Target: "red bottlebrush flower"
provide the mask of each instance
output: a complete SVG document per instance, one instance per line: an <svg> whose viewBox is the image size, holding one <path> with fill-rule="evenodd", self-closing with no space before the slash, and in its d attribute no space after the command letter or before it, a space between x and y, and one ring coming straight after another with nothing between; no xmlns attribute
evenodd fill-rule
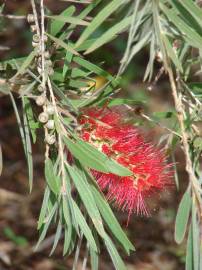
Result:
<svg viewBox="0 0 202 270"><path fill-rule="evenodd" d="M121 113L117 111L104 108L105 109L92 108L85 111L80 118L81 130L81 137L86 141L93 145L108 156L129 169L133 172L133 176L121 177L111 173L104 173L92 170L92 172L102 190L107 190L107 197L110 201L114 201L118 207L129 212L129 217L132 212L143 215L148 215L149 213L145 201L145 199L155 192L161 192L166 187L171 184L170 180L172 173L170 169L172 165L167 163L166 157L162 150L159 149L150 143L146 142L141 134L134 126L124 124Z"/></svg>

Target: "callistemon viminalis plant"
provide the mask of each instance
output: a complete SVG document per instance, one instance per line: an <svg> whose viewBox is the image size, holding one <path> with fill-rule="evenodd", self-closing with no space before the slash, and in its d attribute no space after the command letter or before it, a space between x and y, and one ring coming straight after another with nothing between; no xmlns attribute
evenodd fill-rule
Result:
<svg viewBox="0 0 202 270"><path fill-rule="evenodd" d="M84 111L80 118L81 130L81 135L82 139L88 142L104 153L109 157L115 160L120 164L126 167L133 172L132 176L121 177L111 173L104 173L92 170L93 175L97 181L101 189L105 191L108 199L116 204L120 208L129 212L129 217L132 212L143 215L148 215L149 211L145 203L145 199L156 192L160 193L163 190L171 183L170 179L172 175L171 169L172 165L167 163L166 156L163 150L156 147L151 143L145 141L143 134L140 134L140 131L132 125L124 123L123 114L117 110L106 108L98 108L94 107Z"/></svg>

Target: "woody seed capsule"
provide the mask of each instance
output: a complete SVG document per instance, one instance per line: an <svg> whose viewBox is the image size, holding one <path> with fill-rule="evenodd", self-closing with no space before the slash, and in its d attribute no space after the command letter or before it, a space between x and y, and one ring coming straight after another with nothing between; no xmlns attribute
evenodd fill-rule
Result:
<svg viewBox="0 0 202 270"><path fill-rule="evenodd" d="M34 34L32 39L33 39L34 42L38 43L40 39L39 35L38 34Z"/></svg>
<svg viewBox="0 0 202 270"><path fill-rule="evenodd" d="M50 115L53 115L54 113L54 109L53 105L49 104L46 108L46 112Z"/></svg>
<svg viewBox="0 0 202 270"><path fill-rule="evenodd" d="M34 19L34 15L33 14L29 14L28 13L27 18L28 23L31 23L35 21Z"/></svg>
<svg viewBox="0 0 202 270"><path fill-rule="evenodd" d="M46 88L41 85L39 85L37 89L39 92L45 92Z"/></svg>
<svg viewBox="0 0 202 270"><path fill-rule="evenodd" d="M54 69L50 67L49 66L48 73L50 76L54 74Z"/></svg>
<svg viewBox="0 0 202 270"><path fill-rule="evenodd" d="M49 145L53 145L54 144L56 140L55 135L47 135L45 139L45 140Z"/></svg>
<svg viewBox="0 0 202 270"><path fill-rule="evenodd" d="M47 124L46 122L46 127L49 129L54 129L54 120L48 120Z"/></svg>
<svg viewBox="0 0 202 270"><path fill-rule="evenodd" d="M44 57L47 59L51 58L50 57L50 55L49 51L45 51L44 53Z"/></svg>
<svg viewBox="0 0 202 270"><path fill-rule="evenodd" d="M47 113L46 112L42 112L42 114L41 112L38 118L41 123L45 124L48 120L49 117Z"/></svg>
<svg viewBox="0 0 202 270"><path fill-rule="evenodd" d="M48 38L45 34L44 36L44 42L47 42L48 40Z"/></svg>
<svg viewBox="0 0 202 270"><path fill-rule="evenodd" d="M43 106L45 104L46 98L44 95L41 95L37 97L36 100L36 104L39 106Z"/></svg>
<svg viewBox="0 0 202 270"><path fill-rule="evenodd" d="M32 25L30 26L31 32L36 32L37 30L37 29L36 25Z"/></svg>
<svg viewBox="0 0 202 270"><path fill-rule="evenodd" d="M37 42L32 41L32 46L35 48L39 46L39 43Z"/></svg>
<svg viewBox="0 0 202 270"><path fill-rule="evenodd" d="M37 69L37 70L40 75L42 71L41 67L38 66Z"/></svg>

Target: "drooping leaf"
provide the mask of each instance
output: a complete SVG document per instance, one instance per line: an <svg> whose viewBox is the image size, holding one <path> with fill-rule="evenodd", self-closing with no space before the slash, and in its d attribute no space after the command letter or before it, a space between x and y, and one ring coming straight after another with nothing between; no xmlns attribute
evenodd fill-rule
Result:
<svg viewBox="0 0 202 270"><path fill-rule="evenodd" d="M57 195L58 195L59 191L59 178L55 175L54 168L52 162L48 157L45 162L45 174L46 180L48 184L48 185L53 193Z"/></svg>
<svg viewBox="0 0 202 270"><path fill-rule="evenodd" d="M83 180L81 176L78 172L76 167L67 166L69 167L67 167L69 174L70 174L73 181L86 209L89 216L90 216L93 223L96 229L102 238L103 236L104 238L105 232L100 214L95 202L94 198L90 190Z"/></svg>
<svg viewBox="0 0 202 270"><path fill-rule="evenodd" d="M110 207L104 198L96 188L92 184L92 192L94 196L94 198L101 214L107 225L111 231L114 236L118 239L120 244L124 247L125 250L129 255L130 251L131 250L135 250L134 246L132 244L128 239L115 217Z"/></svg>
<svg viewBox="0 0 202 270"><path fill-rule="evenodd" d="M96 243L91 232L91 230L88 225L84 217L76 203L73 201L72 200L75 216L77 220L81 231L82 231L90 246L95 252L98 252L97 248Z"/></svg>
<svg viewBox="0 0 202 270"><path fill-rule="evenodd" d="M124 0L114 0L111 2L102 9L89 25L84 31L80 37L76 44L76 47L80 46L101 24L114 12L124 3Z"/></svg>
<svg viewBox="0 0 202 270"><path fill-rule="evenodd" d="M175 227L175 240L179 245L183 240L186 232L189 216L190 216L191 204L192 201L191 200L190 192L188 191L186 191L183 196L181 202L180 202L176 218Z"/></svg>
<svg viewBox="0 0 202 270"><path fill-rule="evenodd" d="M132 16L130 16L123 19L118 23L113 26L102 35L98 38L95 41L87 50L85 53L86 54L88 54L92 52L110 41L114 38L120 33L127 27L128 27L131 21Z"/></svg>
<svg viewBox="0 0 202 270"><path fill-rule="evenodd" d="M65 24L65 22L64 21L60 21L56 20L52 22L50 26L50 31L51 35L56 36L58 34ZM74 6L72 6L74 5L70 6L61 13L60 15L66 17L67 19L70 15L71 17L75 11L76 10Z"/></svg>

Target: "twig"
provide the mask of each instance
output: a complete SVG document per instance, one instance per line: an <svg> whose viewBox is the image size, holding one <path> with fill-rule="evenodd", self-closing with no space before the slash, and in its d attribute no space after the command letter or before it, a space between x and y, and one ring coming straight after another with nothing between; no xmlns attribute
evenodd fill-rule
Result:
<svg viewBox="0 0 202 270"><path fill-rule="evenodd" d="M193 188L194 193L199 203L200 209L202 211L201 201L201 197L199 193L200 187L193 170L192 162L189 154L189 150L188 137L184 124L184 120L183 111L184 113L182 101L177 92L177 89L174 77L173 72L170 66L168 66L167 69L168 74L170 83L175 106L177 112L177 116L182 136L182 141L186 162L186 170L189 176L190 182Z"/></svg>
<svg viewBox="0 0 202 270"><path fill-rule="evenodd" d="M59 132L58 135L58 139L59 149L59 153L61 160L61 165L62 183L62 190L61 190L63 194L66 194L66 182L65 177L66 177L65 173L64 162L64 155L63 148L64 148L61 134ZM66 133L65 129L60 120L59 113L58 111L56 102L51 83L50 78L48 78L48 86L52 102L52 103L54 107L55 113L59 123L61 130Z"/></svg>
<svg viewBox="0 0 202 270"><path fill-rule="evenodd" d="M153 122L157 125L163 129L167 130L168 131L172 134L173 134L178 137L181 138L182 138L182 136L176 132L165 126L151 118L145 114L141 113L140 115L145 119L148 121Z"/></svg>
<svg viewBox="0 0 202 270"><path fill-rule="evenodd" d="M83 0L82 2L79 0L61 0L59 1L68 2L82 4L88 4L92 3L92 0L84 0L86 1Z"/></svg>
<svg viewBox="0 0 202 270"><path fill-rule="evenodd" d="M21 20L25 20L28 18L24 15L18 16L19 15L5 14L0 14L0 18L1 17L9 19Z"/></svg>
<svg viewBox="0 0 202 270"><path fill-rule="evenodd" d="M45 50L44 35L45 34L44 19L44 6L43 2L45 1L41 0L40 3L41 22L41 35L40 42L41 56L41 60L42 76L42 87L45 88L46 81L45 72L45 58L44 54Z"/></svg>
<svg viewBox="0 0 202 270"><path fill-rule="evenodd" d="M35 1L34 0L30 0L31 2L33 12L36 28L37 26L37 34L40 35L40 30L39 26L37 13L36 8Z"/></svg>

